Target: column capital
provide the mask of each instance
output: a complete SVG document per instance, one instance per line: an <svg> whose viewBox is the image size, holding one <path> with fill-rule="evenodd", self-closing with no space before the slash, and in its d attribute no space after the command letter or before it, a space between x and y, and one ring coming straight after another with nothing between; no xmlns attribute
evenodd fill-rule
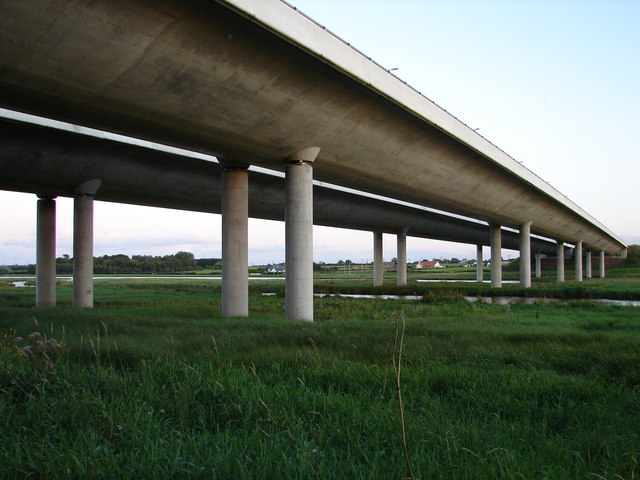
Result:
<svg viewBox="0 0 640 480"><path fill-rule="evenodd" d="M40 194L36 194L39 200L52 200L57 198L57 195Z"/></svg>
<svg viewBox="0 0 640 480"><path fill-rule="evenodd" d="M313 164L316 158L320 151L320 147L314 146L306 147L298 150L286 157L284 161L288 163L302 163Z"/></svg>
<svg viewBox="0 0 640 480"><path fill-rule="evenodd" d="M246 170L250 167L250 163L239 160L234 159L220 156L217 156L218 161L221 166L225 171L232 170Z"/></svg>
<svg viewBox="0 0 640 480"><path fill-rule="evenodd" d="M95 178L86 181L78 185L74 190L74 196L95 196L102 183L100 179Z"/></svg>

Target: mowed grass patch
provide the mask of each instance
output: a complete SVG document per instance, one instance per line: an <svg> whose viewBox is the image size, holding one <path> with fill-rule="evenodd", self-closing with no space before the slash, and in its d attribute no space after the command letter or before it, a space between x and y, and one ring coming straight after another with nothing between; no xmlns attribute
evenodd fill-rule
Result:
<svg viewBox="0 0 640 480"><path fill-rule="evenodd" d="M457 479L496 478L637 478L640 423L639 334L640 309L575 302L568 306L467 304L454 296L434 302L316 298L314 324L285 320L283 297L251 295L251 318L226 320L219 316L219 290L194 281L194 289L142 281L112 282L96 285L96 307L92 310L26 308L34 292L0 287L0 329L24 337L34 330L63 341L67 348L50 356L56 372L41 383L24 357L4 355L0 378L0 478L327 478L398 479L406 477L391 360L395 329L392 320L402 311L406 325L401 378L411 462L417 478Z"/></svg>

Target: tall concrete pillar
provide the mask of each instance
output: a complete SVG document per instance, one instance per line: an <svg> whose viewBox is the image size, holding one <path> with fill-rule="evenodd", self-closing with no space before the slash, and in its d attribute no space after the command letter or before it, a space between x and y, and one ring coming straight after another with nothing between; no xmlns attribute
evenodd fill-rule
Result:
<svg viewBox="0 0 640 480"><path fill-rule="evenodd" d="M73 249L73 306L85 308L93 308L93 209L94 197L101 183L97 178L83 183L75 189L74 206Z"/></svg>
<svg viewBox="0 0 640 480"><path fill-rule="evenodd" d="M248 172L246 168L224 168L222 176L222 315L229 317L243 317L249 315L248 298Z"/></svg>
<svg viewBox="0 0 640 480"><path fill-rule="evenodd" d="M565 268L564 247L564 241L557 241L557 282L565 282Z"/></svg>
<svg viewBox="0 0 640 480"><path fill-rule="evenodd" d="M484 279L483 276L483 246L481 245L477 245L476 248L476 260L477 264L476 271L476 281L482 283Z"/></svg>
<svg viewBox="0 0 640 480"><path fill-rule="evenodd" d="M587 250L585 253L585 275L587 279L591 279L592 277L592 256L591 251Z"/></svg>
<svg viewBox="0 0 640 480"><path fill-rule="evenodd" d="M576 281L581 282L583 281L582 262L582 241L578 241L575 245L574 253L575 257L575 275Z"/></svg>
<svg viewBox="0 0 640 480"><path fill-rule="evenodd" d="M374 260L374 271L373 273L374 277L373 282L374 286L383 286L383 276L384 272L383 263L383 236L382 232L373 232Z"/></svg>
<svg viewBox="0 0 640 480"><path fill-rule="evenodd" d="M407 244L406 237L408 228L405 228L397 233L397 285L402 286L407 285L407 259L406 250Z"/></svg>
<svg viewBox="0 0 640 480"><path fill-rule="evenodd" d="M54 307L56 304L56 259L55 255L56 245L56 206L55 197L40 196L38 200L37 205L37 236L36 241L37 245L36 254L36 307Z"/></svg>
<svg viewBox="0 0 640 480"><path fill-rule="evenodd" d="M542 270L541 265L542 254L540 253L536 253L535 256L535 274L536 278L541 278L542 274Z"/></svg>
<svg viewBox="0 0 640 480"><path fill-rule="evenodd" d="M599 253L599 277L601 278L605 278L605 253L602 249Z"/></svg>
<svg viewBox="0 0 640 480"><path fill-rule="evenodd" d="M500 225L490 224L490 235L491 257L491 284L492 288L502 288L502 270L501 247L501 230Z"/></svg>
<svg viewBox="0 0 640 480"><path fill-rule="evenodd" d="M313 172L312 164L319 152L319 147L309 147L299 151L287 159L288 164L285 170L285 259L286 263L285 302L286 316L291 319L307 321L313 321L313 192L312 188Z"/></svg>
<svg viewBox="0 0 640 480"><path fill-rule="evenodd" d="M520 285L524 288L531 288L531 258L530 235L531 222L528 222L521 225L519 238L520 242Z"/></svg>

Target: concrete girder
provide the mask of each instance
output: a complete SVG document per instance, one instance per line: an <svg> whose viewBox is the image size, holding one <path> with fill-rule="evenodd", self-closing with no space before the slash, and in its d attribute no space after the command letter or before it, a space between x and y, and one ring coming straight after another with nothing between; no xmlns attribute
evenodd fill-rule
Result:
<svg viewBox="0 0 640 480"><path fill-rule="evenodd" d="M103 179L103 184L95 195L96 200L215 213L222 213L222 166L217 163L138 146L26 123L0 120L0 144L4 153L0 158L0 189L59 196L73 197L75 187L89 176ZM410 236L489 246L489 227L485 224L322 186L314 185L314 223L318 225L365 230L375 229L380 232L395 234L406 225L410 226ZM284 221L284 179L278 176L249 171L249 215L254 218ZM532 248L550 254L555 254L555 242L533 237ZM515 250L519 248L518 234L504 229L502 233L503 247Z"/></svg>

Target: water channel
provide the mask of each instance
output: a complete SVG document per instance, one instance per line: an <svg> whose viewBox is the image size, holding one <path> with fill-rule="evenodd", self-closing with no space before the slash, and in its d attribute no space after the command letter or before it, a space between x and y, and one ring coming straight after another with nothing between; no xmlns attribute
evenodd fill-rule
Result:
<svg viewBox="0 0 640 480"><path fill-rule="evenodd" d="M490 304L499 305L528 304L526 305L541 304L566 304L577 301L594 302L610 305L640 307L640 300L591 299L578 300L535 297L525 297L509 296L497 297L475 296L464 296L465 299L470 302L482 302ZM362 299L405 300L420 300L424 297L420 295L390 295L382 294L378 295L366 294L323 294L319 293L314 295L315 297L358 298ZM94 277L94 280L115 279L194 279L198 280L211 279L219 280L222 277L186 277L155 276L151 277ZM11 285L18 288L31 287L35 285L28 285L27 280L13 281ZM282 280L284 277L249 277L250 280ZM58 279L72 281L72 277L57 277ZM277 293L262 293L263 296L273 296ZM33 277L4 277L7 278L22 278L33 279Z"/></svg>

